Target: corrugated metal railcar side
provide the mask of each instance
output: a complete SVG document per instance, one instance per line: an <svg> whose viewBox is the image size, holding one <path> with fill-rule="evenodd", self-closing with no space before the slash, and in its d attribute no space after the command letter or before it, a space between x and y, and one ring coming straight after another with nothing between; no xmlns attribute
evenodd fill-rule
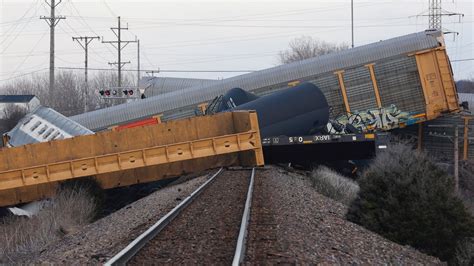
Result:
<svg viewBox="0 0 474 266"><path fill-rule="evenodd" d="M286 88L299 82L309 81L322 89L332 109L333 117L341 114L362 111L375 107L387 107L394 104L402 111L419 114L427 120L438 117L441 113L458 111L457 97L451 70L445 48L441 31L424 31L358 47L335 53L275 67L230 78L213 83L164 94L138 101L71 117L75 121L94 131L102 130L114 125L138 120L162 113L164 120L193 116L195 108L232 88L238 87L262 95Z"/></svg>

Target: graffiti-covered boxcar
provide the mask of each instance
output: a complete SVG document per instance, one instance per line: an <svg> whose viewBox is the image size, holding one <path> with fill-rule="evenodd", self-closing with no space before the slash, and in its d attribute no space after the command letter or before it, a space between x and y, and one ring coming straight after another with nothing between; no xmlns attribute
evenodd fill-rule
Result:
<svg viewBox="0 0 474 266"><path fill-rule="evenodd" d="M356 113L376 108L390 108L393 104L400 112L407 112L419 121L428 120L438 117L442 113L458 111L458 104L452 72L447 54L442 31L430 30L394 38L334 53L233 77L215 82L198 84L182 90L166 93L145 99L71 117L76 122L94 131L104 130L112 126L134 121L161 114L163 121L195 115L195 108L232 88L241 88L259 95L269 94L305 81L311 82L322 90L331 108L331 118L335 119L340 115Z"/></svg>

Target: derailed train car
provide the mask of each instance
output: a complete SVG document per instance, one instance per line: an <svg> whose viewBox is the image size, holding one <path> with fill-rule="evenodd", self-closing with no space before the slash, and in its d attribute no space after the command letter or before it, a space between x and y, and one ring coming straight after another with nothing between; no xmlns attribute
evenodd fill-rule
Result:
<svg viewBox="0 0 474 266"><path fill-rule="evenodd" d="M350 160L360 160L372 158L377 151L384 148L389 136L385 134L364 133L362 128L358 128L350 124L340 125L349 130L335 134L330 130L337 121L329 120L329 107L326 99L321 90L312 83L306 82L293 87L260 97L236 87L211 102L205 113L206 115L216 113L230 111L255 110L258 117L260 133L262 140L263 151L266 163L282 163L311 164L319 161L330 162Z"/></svg>
<svg viewBox="0 0 474 266"><path fill-rule="evenodd" d="M163 121L179 118L194 116L196 107L204 105L218 95L222 95L231 88L239 88L260 95L270 94L302 82L311 82L321 89L327 100L330 110L330 119L364 120L364 125L369 125L369 130L375 127L390 129L387 124L399 123L400 115L410 124L433 119L444 113L458 112L458 103L455 86L449 60L447 56L442 31L429 30L374 43L339 52L233 77L218 82L193 86L189 88L159 95L142 100L74 116L70 118L93 131L105 130L110 127L143 119L161 114Z"/></svg>
<svg viewBox="0 0 474 266"><path fill-rule="evenodd" d="M304 83L294 88L281 91L240 104L229 110L255 110L259 119L260 134L262 138L283 135L287 136L308 135L312 133L320 133L327 123L329 119L329 107L326 99L319 88L310 83Z"/></svg>

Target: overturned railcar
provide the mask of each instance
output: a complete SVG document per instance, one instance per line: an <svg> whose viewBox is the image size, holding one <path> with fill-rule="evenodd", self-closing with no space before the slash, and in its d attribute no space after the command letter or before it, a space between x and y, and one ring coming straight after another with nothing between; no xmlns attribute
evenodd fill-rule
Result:
<svg viewBox="0 0 474 266"><path fill-rule="evenodd" d="M233 77L216 82L193 86L182 90L159 95L142 100L74 116L71 119L94 131L104 130L112 126L135 121L161 114L164 121L172 119L187 117L195 115L195 109L232 88L240 88L258 95L269 94L305 81L311 82L323 91L331 110L331 120L346 115L360 116L360 112L370 118L371 114L363 113L372 109L389 108L388 115L390 124L400 113L411 116L414 123L433 119L444 113L458 112L458 103L452 71L441 31L429 30L374 43L322 56Z"/></svg>
<svg viewBox="0 0 474 266"><path fill-rule="evenodd" d="M240 104L230 110L255 110L257 114L260 128L260 134L262 138L284 135L287 136L308 135L312 133L320 133L328 122L329 108L326 100L320 89L310 83L305 83L293 88L280 91L267 96L258 98L245 103Z"/></svg>

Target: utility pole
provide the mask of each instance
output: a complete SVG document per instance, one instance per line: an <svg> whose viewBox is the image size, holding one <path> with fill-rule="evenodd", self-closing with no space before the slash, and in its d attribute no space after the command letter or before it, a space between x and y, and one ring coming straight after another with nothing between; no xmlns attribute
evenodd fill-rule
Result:
<svg viewBox="0 0 474 266"><path fill-rule="evenodd" d="M428 125L428 128L438 128L444 130L448 128L452 128L454 132L451 136L446 134L446 132L429 132L430 136L442 138L447 138L453 142L453 165L454 187L456 194L459 190L459 128L460 126L456 124L444 124L442 125ZM468 136L464 134L463 138L465 139L464 143L467 143ZM465 129L464 133L467 132L466 129ZM464 127L467 125L465 123Z"/></svg>
<svg viewBox="0 0 474 266"><path fill-rule="evenodd" d="M40 19L44 19L48 24L50 27L50 66L49 89L49 93L51 97L53 90L54 92L54 83L55 85L54 78L54 55L55 47L54 49L55 39L55 27L59 22L61 19L65 19L67 17L61 16L55 16L55 10L56 6L60 4L63 1L61 0L57 3L55 3L55 0L50 0L50 3L46 0L44 1L50 6L51 10L50 17L40 16Z"/></svg>
<svg viewBox="0 0 474 266"><path fill-rule="evenodd" d="M454 171L454 178L455 192L457 193L459 190L459 130L458 126L454 126Z"/></svg>
<svg viewBox="0 0 474 266"><path fill-rule="evenodd" d="M137 88L139 87L140 77L140 40L137 40Z"/></svg>
<svg viewBox="0 0 474 266"><path fill-rule="evenodd" d="M72 37L72 41L77 41L82 48L84 49L85 53L85 88L84 107L84 112L87 112L88 91L89 90L88 83L88 47L89 43L93 41L95 39L100 39L100 37L95 37L85 36L83 37ZM85 41L82 44L81 41Z"/></svg>
<svg viewBox="0 0 474 266"><path fill-rule="evenodd" d="M122 80L121 79L121 70L124 65L131 62L127 61L128 62L122 62L121 55L121 53L122 49L126 47L129 43L133 42L137 42L137 40L131 41L123 41L121 38L121 31L124 30L128 30L128 26L124 28L125 27L121 27L120 16L118 18L118 27L114 27L110 28L112 31L117 37L117 41L102 41L102 43L109 43L117 49L118 53L118 61L116 62L109 62L109 65L117 65L118 71L118 87L121 87Z"/></svg>
<svg viewBox="0 0 474 266"><path fill-rule="evenodd" d="M354 48L354 27L353 12L353 0L351 0L351 27L352 43L352 48Z"/></svg>

